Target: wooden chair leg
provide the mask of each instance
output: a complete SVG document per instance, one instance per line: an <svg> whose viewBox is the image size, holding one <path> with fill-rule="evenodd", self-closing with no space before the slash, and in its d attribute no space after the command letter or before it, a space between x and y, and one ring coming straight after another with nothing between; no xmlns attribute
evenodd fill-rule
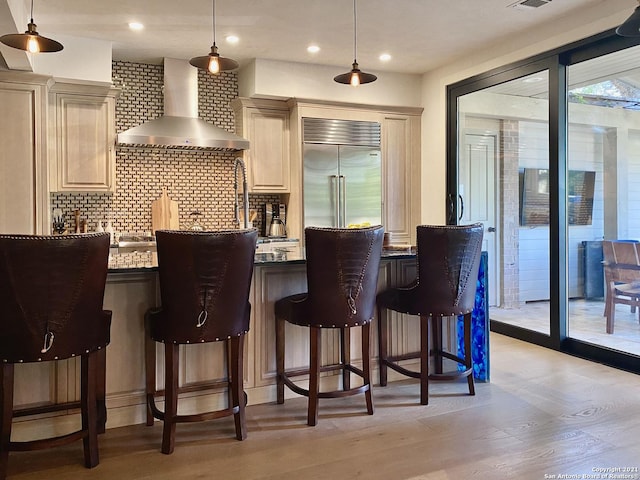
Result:
<svg viewBox="0 0 640 480"><path fill-rule="evenodd" d="M367 408L367 412L370 416L374 413L374 409L372 399L371 376L370 353L370 322L362 326L362 348L363 370L363 383L369 387L365 392L365 396Z"/></svg>
<svg viewBox="0 0 640 480"><path fill-rule="evenodd" d="M340 328L340 347L341 363L344 367L350 363L351 354L350 356L350 330L348 327ZM342 371L342 376L343 390L350 390L350 373L345 367Z"/></svg>
<svg viewBox="0 0 640 480"><path fill-rule="evenodd" d="M179 344L165 343L165 404L163 434L162 446L161 451L165 454L170 454L174 451L176 422L175 417L177 414L178 388L179 362Z"/></svg>
<svg viewBox="0 0 640 480"><path fill-rule="evenodd" d="M156 342L150 337L148 324L149 320L145 318L146 333L145 338L145 343L144 347L145 351L145 387L146 393L146 425L151 427L154 423L154 417L152 413L151 405L154 403L154 399L156 388Z"/></svg>
<svg viewBox="0 0 640 480"><path fill-rule="evenodd" d="M0 367L0 462L0 480L4 480L6 477L11 436L13 409L14 364L5 364Z"/></svg>
<svg viewBox="0 0 640 480"><path fill-rule="evenodd" d="M309 384L308 415L308 420L307 422L309 426L316 426L318 419L318 401L320 369L320 363L321 347L320 343L321 337L321 328L310 326L310 363Z"/></svg>
<svg viewBox="0 0 640 480"><path fill-rule="evenodd" d="M468 384L469 390L470 395L475 395L474 378L473 372L472 347L472 330L471 325L472 321L472 317L471 313L465 315L463 320L464 324L464 337L465 359L465 366L467 369L471 369L471 373L467 377Z"/></svg>
<svg viewBox="0 0 640 480"><path fill-rule="evenodd" d="M244 336L235 336L230 339L231 349L231 362L230 377L231 383L229 388L232 392L232 407L237 407L238 411L234 415L236 434L237 440L243 440L247 438L245 412L245 404L243 386L243 364L244 342Z"/></svg>
<svg viewBox="0 0 640 480"><path fill-rule="evenodd" d="M98 375L97 373L96 392L96 396L98 416L98 433L101 434L106 432L107 411L106 404L106 348L96 351L96 360Z"/></svg>
<svg viewBox="0 0 640 480"><path fill-rule="evenodd" d="M609 313L606 319L606 333L610 334L614 334L615 314L615 308L616 306L614 302L610 305Z"/></svg>
<svg viewBox="0 0 640 480"><path fill-rule="evenodd" d="M81 408L82 430L86 431L86 435L83 439L84 455L85 467L90 468L97 466L99 462L98 443L98 412L96 394L98 389L97 384L101 381L100 374L100 352L93 352L81 357Z"/></svg>
<svg viewBox="0 0 640 480"><path fill-rule="evenodd" d="M378 314L377 318L378 326L378 348L379 352L378 356L379 366L379 380L380 386L387 386L387 367L386 363L388 352L387 348L388 342L388 327L387 316L388 310L382 310L379 306L377 310Z"/></svg>
<svg viewBox="0 0 640 480"><path fill-rule="evenodd" d="M429 374L429 315L421 315L420 318L420 402L423 406L428 404Z"/></svg>
<svg viewBox="0 0 640 480"><path fill-rule="evenodd" d="M277 387L277 404L284 404L284 380L285 358L285 320L281 318L276 318L276 365L277 373L276 377Z"/></svg>
<svg viewBox="0 0 640 480"><path fill-rule="evenodd" d="M434 358L434 367L435 373L439 374L443 373L443 369L442 342L442 317L431 317L432 335L432 350Z"/></svg>

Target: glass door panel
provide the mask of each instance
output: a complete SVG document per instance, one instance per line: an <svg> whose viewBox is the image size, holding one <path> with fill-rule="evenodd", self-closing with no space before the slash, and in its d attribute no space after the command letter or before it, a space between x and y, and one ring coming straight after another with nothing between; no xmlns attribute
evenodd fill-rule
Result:
<svg viewBox="0 0 640 480"><path fill-rule="evenodd" d="M458 102L458 201L459 223L483 222L485 226L485 239L483 247L488 253L490 318L497 321L549 335L550 329L549 184L549 107L548 96L549 74L546 70L459 97Z"/></svg>
<svg viewBox="0 0 640 480"><path fill-rule="evenodd" d="M567 180L568 242L567 256L569 260L568 281L569 310L568 325L568 336L579 340L629 353L640 354L640 337L639 308L629 304L637 303L638 297L634 297L634 276L619 277L619 281L608 281L603 265L609 244L603 245L603 241L623 241L630 244L640 240L640 218L638 213L640 206L640 47L633 47L586 61L567 67L568 140L567 145L568 174ZM633 255L625 259L624 263L636 263L640 250L634 245L614 250L620 259L628 249ZM607 307L606 298L616 299ZM640 286L640 269L636 279Z"/></svg>

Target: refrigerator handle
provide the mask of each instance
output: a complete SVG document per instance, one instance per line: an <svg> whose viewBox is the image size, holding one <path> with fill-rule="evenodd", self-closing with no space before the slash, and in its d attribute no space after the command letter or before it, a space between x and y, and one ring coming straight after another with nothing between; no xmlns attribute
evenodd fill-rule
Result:
<svg viewBox="0 0 640 480"><path fill-rule="evenodd" d="M340 193L341 215L341 222L340 227L344 228L347 226L346 223L346 179L344 175L339 176L340 189Z"/></svg>
<svg viewBox="0 0 640 480"><path fill-rule="evenodd" d="M335 222L335 226L339 228L341 223L340 218L340 191L339 183L337 175L332 175L331 177L333 185L334 190Z"/></svg>

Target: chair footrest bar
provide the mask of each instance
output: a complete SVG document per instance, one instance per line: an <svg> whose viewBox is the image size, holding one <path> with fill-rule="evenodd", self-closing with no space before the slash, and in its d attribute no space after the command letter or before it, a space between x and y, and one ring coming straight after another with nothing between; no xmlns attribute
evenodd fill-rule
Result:
<svg viewBox="0 0 640 480"><path fill-rule="evenodd" d="M435 373L429 375L429 380L438 381L449 381L454 380L458 378L464 377L468 377L472 373L472 369L467 369L463 371L448 372L444 373Z"/></svg>
<svg viewBox="0 0 640 480"><path fill-rule="evenodd" d="M381 361L388 367L398 372L399 373L412 378L420 378L420 372L409 370L393 362L390 358ZM395 358L397 357L392 357Z"/></svg>
<svg viewBox="0 0 640 480"><path fill-rule="evenodd" d="M85 430L81 430L64 435L55 437L29 441L14 442L10 442L10 450L17 451L30 451L44 449L68 444L74 442L87 436L88 432Z"/></svg>
<svg viewBox="0 0 640 480"><path fill-rule="evenodd" d="M370 385L364 385L346 390L336 390L328 392L318 392L318 398L337 398L350 396L366 392L370 389ZM309 397L309 390L299 386L289 379L288 372L282 375L282 380L287 387L297 394L304 396Z"/></svg>
<svg viewBox="0 0 640 480"><path fill-rule="evenodd" d="M64 410L79 409L81 406L79 401L73 401L64 403L43 405L33 407L17 409L13 411L13 417L19 417L39 414L55 412Z"/></svg>

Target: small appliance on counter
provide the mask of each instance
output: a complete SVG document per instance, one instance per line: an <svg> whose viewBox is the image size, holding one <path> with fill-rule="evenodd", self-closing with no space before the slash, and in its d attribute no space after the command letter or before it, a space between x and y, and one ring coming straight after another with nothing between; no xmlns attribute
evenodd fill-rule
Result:
<svg viewBox="0 0 640 480"><path fill-rule="evenodd" d="M286 237L286 208L285 204L279 203L266 203L264 206L262 232L264 237L281 238Z"/></svg>
<svg viewBox="0 0 640 480"><path fill-rule="evenodd" d="M156 252L156 244L155 237L150 234L150 232L139 233L131 233L127 232L122 234L119 238L118 243L118 253L149 252Z"/></svg>

